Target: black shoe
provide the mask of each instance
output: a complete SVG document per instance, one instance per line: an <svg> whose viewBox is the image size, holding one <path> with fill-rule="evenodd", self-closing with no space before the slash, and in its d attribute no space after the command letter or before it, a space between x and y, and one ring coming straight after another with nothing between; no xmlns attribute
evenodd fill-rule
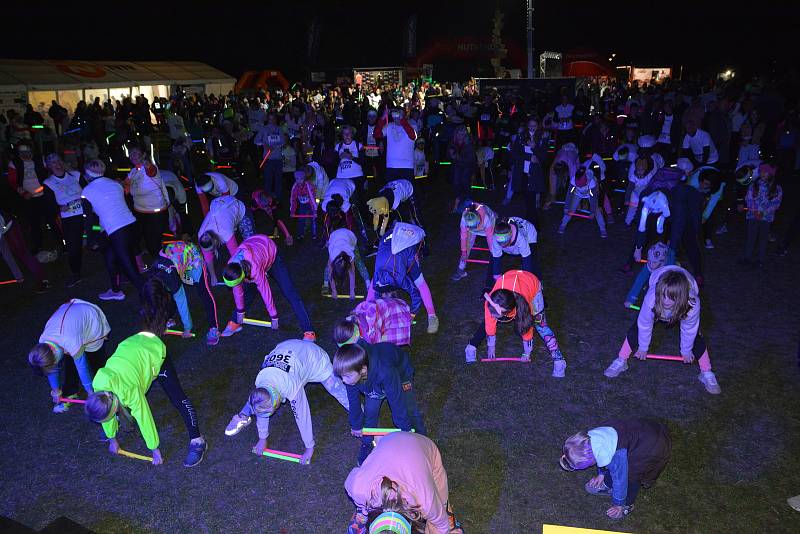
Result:
<svg viewBox="0 0 800 534"><path fill-rule="evenodd" d="M193 467L201 463L204 458L205 453L208 447L205 441L201 443L189 443L189 450L186 458L183 463L184 467Z"/></svg>
<svg viewBox="0 0 800 534"><path fill-rule="evenodd" d="M67 279L66 286L67 288L71 288L79 284L82 280L80 276L81 275L72 275Z"/></svg>
<svg viewBox="0 0 800 534"><path fill-rule="evenodd" d="M37 295L38 294L42 294L46 292L52 288L52 284L47 280L43 280L39 285L36 290Z"/></svg>
<svg viewBox="0 0 800 534"><path fill-rule="evenodd" d="M358 460L358 466L360 467L372 451L374 446L371 443L367 444L362 442L360 449Z"/></svg>

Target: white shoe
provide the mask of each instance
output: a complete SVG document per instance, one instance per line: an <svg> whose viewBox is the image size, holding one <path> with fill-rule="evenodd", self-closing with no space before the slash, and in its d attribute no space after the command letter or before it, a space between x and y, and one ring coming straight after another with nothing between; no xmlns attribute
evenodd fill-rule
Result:
<svg viewBox="0 0 800 534"><path fill-rule="evenodd" d="M559 378L565 378L565 370L567 365L565 360L560 359L553 362L554 366L553 368L552 377Z"/></svg>
<svg viewBox="0 0 800 534"><path fill-rule="evenodd" d="M698 376L698 380L704 385L707 392L711 394L716 395L721 393L721 389L719 385L713 372L711 371L707 371L705 372L701 372Z"/></svg>
<svg viewBox="0 0 800 534"><path fill-rule="evenodd" d="M453 281L458 281L466 277L467 273L463 270L459 269L449 278Z"/></svg>
<svg viewBox="0 0 800 534"><path fill-rule="evenodd" d="M232 436L237 434L243 429L251 423L252 419L251 417L242 414L236 413L232 418L225 430L225 436Z"/></svg>
<svg viewBox="0 0 800 534"><path fill-rule="evenodd" d="M706 239L705 242L705 248L708 249L713 249L715 248L711 239Z"/></svg>
<svg viewBox="0 0 800 534"><path fill-rule="evenodd" d="M620 374L628 369L627 361L621 358L616 358L608 367L604 372L605 377L614 378Z"/></svg>
<svg viewBox="0 0 800 534"><path fill-rule="evenodd" d="M477 356L477 351L476 347L470 344L465 349L466 363L474 363L477 361L476 354Z"/></svg>
<svg viewBox="0 0 800 534"><path fill-rule="evenodd" d="M126 296L122 291L115 291L110 289L105 292L98 295L98 299L105 301L120 301L125 300Z"/></svg>
<svg viewBox="0 0 800 534"><path fill-rule="evenodd" d="M438 332L439 325L439 321L437 315L428 315L428 322L427 333L434 334Z"/></svg>
<svg viewBox="0 0 800 534"><path fill-rule="evenodd" d="M71 405L63 402L57 404L53 407L52 412L56 414L60 414L69 411Z"/></svg>

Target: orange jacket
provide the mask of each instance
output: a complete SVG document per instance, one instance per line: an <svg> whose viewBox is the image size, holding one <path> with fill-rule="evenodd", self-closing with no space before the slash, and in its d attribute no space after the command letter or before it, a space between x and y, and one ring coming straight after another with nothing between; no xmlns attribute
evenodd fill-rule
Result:
<svg viewBox="0 0 800 534"><path fill-rule="evenodd" d="M490 294L499 289L507 289L513 292L521 294L529 304L531 308L531 313L535 315L540 310L536 310L534 306L534 300L541 291L541 284L538 278L534 275L526 271L518 270L511 270L502 275L495 283ZM485 329L487 336L495 336L496 332L497 320L490 314L489 303L484 301ZM523 340L530 340L533 336L533 327L522 334Z"/></svg>

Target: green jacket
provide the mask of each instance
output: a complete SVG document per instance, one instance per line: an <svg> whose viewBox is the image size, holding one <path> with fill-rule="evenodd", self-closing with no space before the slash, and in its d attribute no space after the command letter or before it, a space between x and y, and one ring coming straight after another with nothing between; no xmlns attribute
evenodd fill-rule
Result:
<svg viewBox="0 0 800 534"><path fill-rule="evenodd" d="M158 375L166 355L166 346L158 337L148 332L141 332L122 341L104 367L97 372L92 384L95 392L110 391L116 395L123 406L127 407L138 425L143 438L148 448L152 450L159 447L159 436L145 395ZM107 437L115 438L118 428L117 418L113 418L102 425Z"/></svg>

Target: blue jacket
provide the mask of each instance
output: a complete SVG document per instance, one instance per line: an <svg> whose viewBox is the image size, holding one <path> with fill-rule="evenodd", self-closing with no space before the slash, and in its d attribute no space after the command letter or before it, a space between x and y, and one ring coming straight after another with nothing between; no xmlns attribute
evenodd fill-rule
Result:
<svg viewBox="0 0 800 534"><path fill-rule="evenodd" d="M353 386L346 386L349 403L349 420L351 428L357 430L363 428L363 413L361 404L360 393L371 399L387 399L391 410L393 419L398 428L404 431L410 431L412 427L409 415L405 404L402 398L402 384L412 380L414 371L407 354L392 343L382 343L370 344L361 339L356 343L368 353L368 376L366 381Z"/></svg>
<svg viewBox="0 0 800 534"><path fill-rule="evenodd" d="M417 254L420 247L414 246L403 249L396 254L392 254L390 232L380 240L377 252L373 282L374 287L378 290L382 288L393 288L403 290L409 294L411 301L411 312L416 313L422 305L422 298L414 281L422 275L419 260Z"/></svg>

